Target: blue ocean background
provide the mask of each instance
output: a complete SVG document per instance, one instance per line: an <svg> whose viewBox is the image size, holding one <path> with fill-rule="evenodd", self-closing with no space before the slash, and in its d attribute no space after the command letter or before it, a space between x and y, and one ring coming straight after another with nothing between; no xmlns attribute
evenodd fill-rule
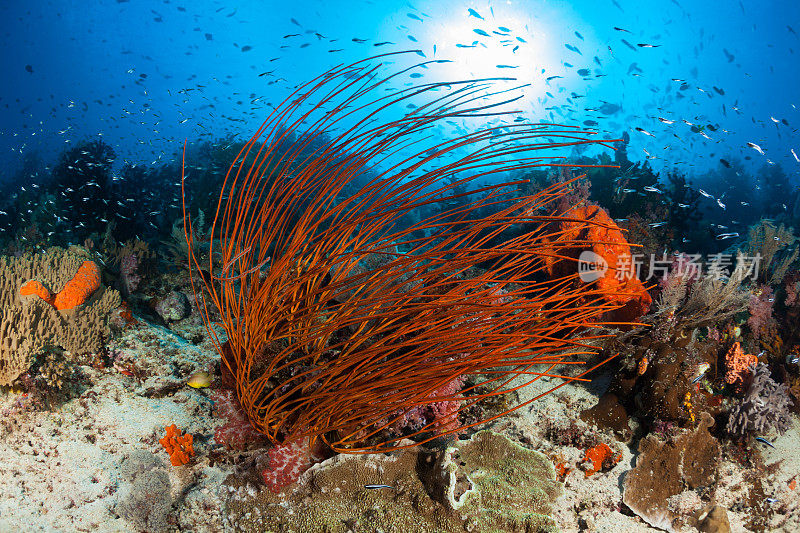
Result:
<svg viewBox="0 0 800 533"><path fill-rule="evenodd" d="M115 1L88 2L8 2L0 6L3 82L0 91L0 181L6 194L44 182L61 154L82 142L101 140L115 151L114 172L130 164L151 169L179 161L182 145L248 139L272 109L296 87L332 66L402 49L420 52L387 59L405 65L427 60L449 60L419 69L416 79L400 78L396 84L492 77L513 77L524 85L524 97L513 105L529 121L558 123L596 131L604 139L627 139L627 157L633 162L648 162L657 173L681 172L695 188L705 187L709 217L720 224L751 216L759 206L741 199L758 195L761 181L781 181L778 195L768 201L772 208L779 198L781 211L793 211L799 175L800 71L797 67L800 47L800 6L795 2L690 2L673 0L644 4L622 0L558 2L309 2ZM497 118L480 123L460 124L452 132L438 131L444 138L459 130L499 123ZM724 211L713 212L718 198ZM177 199L177 186L168 199Z"/></svg>

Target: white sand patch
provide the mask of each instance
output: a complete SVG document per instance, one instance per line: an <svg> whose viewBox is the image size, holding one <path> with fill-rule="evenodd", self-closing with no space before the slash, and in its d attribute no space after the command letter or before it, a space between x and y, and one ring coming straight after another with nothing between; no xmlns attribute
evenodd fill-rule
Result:
<svg viewBox="0 0 800 533"><path fill-rule="evenodd" d="M0 532L136 531L128 521L114 513L124 486L130 482L121 475L120 464L134 450L145 450L159 459L168 473L176 502L171 521L193 531L221 531L220 509L222 504L216 493L222 481L231 472L224 466L209 467L204 455L207 440L196 437L211 434L218 423L211 415L211 403L203 392L185 387L161 397L145 397L134 379L112 369L99 370L83 367L93 385L52 411L23 413L17 429L0 435ZM190 369L206 364L216 355L179 341L176 335L162 328L154 328L144 325L123 335L125 355L144 363L156 362L149 370L175 369L175 362L153 361L161 350L181 351L178 365ZM164 427L172 423L195 436L196 457L188 466L170 467L168 455L157 441L164 433ZM4 410L17 400L9 395L0 406ZM165 382L183 378L170 375L164 376ZM160 381L157 372L151 381Z"/></svg>

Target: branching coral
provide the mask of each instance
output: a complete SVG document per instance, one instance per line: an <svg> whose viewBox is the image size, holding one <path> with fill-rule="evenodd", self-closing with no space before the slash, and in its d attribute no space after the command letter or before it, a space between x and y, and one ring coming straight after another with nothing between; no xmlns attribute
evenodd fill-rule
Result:
<svg viewBox="0 0 800 533"><path fill-rule="evenodd" d="M457 428L458 413L546 376L564 379L563 384L586 374L563 375L556 367L581 363L581 355L595 353L602 315L623 305L613 299L617 288L577 283L577 268L554 279L547 277L545 257L567 257L561 249L592 246L583 236L562 240L554 247L550 223L570 220L576 233L600 223L555 213L551 205L567 192L563 183L528 197L512 198L517 182L489 185L467 194L464 186L491 175L562 163L536 153L544 149L590 143L579 130L563 126L520 124L478 130L426 147L420 143L443 121L502 113L489 98L487 80L428 84L383 94L393 77L381 78L373 59L334 69L301 87L274 112L240 152L225 178L211 231L208 261L191 256L192 278L210 334L235 382L236 395L254 427L277 443L317 437L342 453L393 449L388 430L419 407L454 401L462 403L459 409L447 409L446 418L436 417L405 435L425 442ZM213 307L218 311L228 340L224 344L211 326ZM362 260L377 256L387 258L372 272L357 268ZM429 217L409 223L405 215L433 206ZM463 375L473 380L457 392L443 390ZM191 221L184 219L188 250L196 249ZM504 241L500 237L512 227L525 231ZM402 109L400 117L388 121L383 114ZM327 142L314 152L306 149L323 139ZM432 95L427 105L407 105ZM295 144L281 150L289 133ZM371 103L364 99L380 91ZM524 384L510 384L519 376Z"/></svg>

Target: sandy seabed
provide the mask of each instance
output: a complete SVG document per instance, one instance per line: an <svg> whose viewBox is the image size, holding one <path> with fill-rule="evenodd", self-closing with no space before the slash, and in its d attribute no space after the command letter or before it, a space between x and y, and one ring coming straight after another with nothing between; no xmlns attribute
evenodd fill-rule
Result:
<svg viewBox="0 0 800 533"><path fill-rule="evenodd" d="M82 384L68 399L49 410L26 409L24 396L12 393L0 397L0 532L126 532L138 530L119 513L133 486L124 473L125 459L144 449L160 459L168 475L172 501L167 531L214 532L232 530L224 521L225 497L222 484L234 467L209 460L214 428L222 423L213 414L208 390L186 387L186 376L207 368L217 356L210 343L191 344L187 339L196 337L203 327L191 318L170 330L139 319L138 325L127 330L109 345L120 361L132 361L150 377L140 380L111 368L80 367ZM621 503L624 476L635 464L635 451L608 432L591 427L578 418L582 410L595 405L608 380L601 377L588 384L570 384L494 423L491 429L571 467L564 479L564 493L555 503L553 516L562 532L584 531L617 533L655 531ZM765 531L800 532L800 489L789 489L789 482L800 473L800 425L795 417L792 428L774 441L775 448L758 449L766 468L761 485L766 506L774 506L766 515ZM712 500L727 509L732 531L748 531L753 512L747 504L750 488L744 468L723 458ZM580 432L586 437L609 444L622 458L612 469L587 476L580 466L586 450L550 440L558 430ZM159 441L170 423L195 437L196 456L187 466L173 467ZM696 515L709 505L707 497L689 490L669 500L669 508L680 515ZM521 392L522 402L553 386L544 379Z"/></svg>

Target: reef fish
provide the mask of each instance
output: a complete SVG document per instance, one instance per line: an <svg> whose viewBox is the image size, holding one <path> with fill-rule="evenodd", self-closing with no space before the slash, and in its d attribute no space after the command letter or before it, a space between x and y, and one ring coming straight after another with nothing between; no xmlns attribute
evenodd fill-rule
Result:
<svg viewBox="0 0 800 533"><path fill-rule="evenodd" d="M212 379L210 375L207 372L199 371L192 374L187 381L188 385L193 388L206 388L210 386Z"/></svg>

